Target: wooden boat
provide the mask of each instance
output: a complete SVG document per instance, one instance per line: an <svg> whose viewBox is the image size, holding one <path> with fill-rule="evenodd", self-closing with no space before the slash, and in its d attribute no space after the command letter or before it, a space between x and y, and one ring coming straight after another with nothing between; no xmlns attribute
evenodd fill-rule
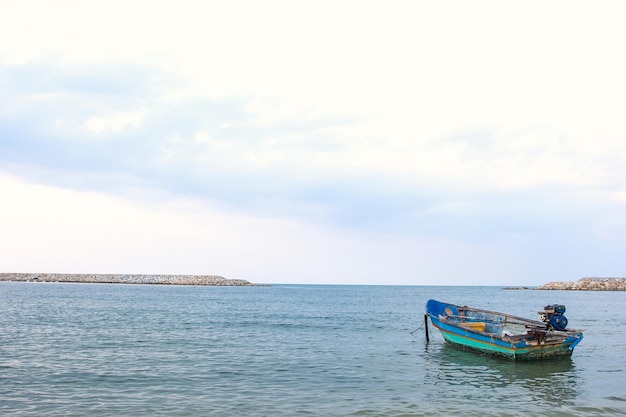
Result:
<svg viewBox="0 0 626 417"><path fill-rule="evenodd" d="M540 321L532 320L518 317L512 315L445 303L432 299L427 301L425 321L429 318L434 326L439 329L445 340L454 345L488 354L498 355L517 360L535 359L571 356L573 350L583 338L582 331L566 328L567 320L563 314L566 306L554 304L547 306L539 313Z"/></svg>

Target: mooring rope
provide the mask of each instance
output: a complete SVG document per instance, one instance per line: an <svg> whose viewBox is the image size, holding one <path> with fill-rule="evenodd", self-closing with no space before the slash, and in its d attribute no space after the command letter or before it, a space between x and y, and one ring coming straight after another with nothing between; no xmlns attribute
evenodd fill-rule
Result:
<svg viewBox="0 0 626 417"><path fill-rule="evenodd" d="M409 333L412 335L419 330L423 328L426 323L426 321L424 321L420 326L413 331Z"/></svg>
<svg viewBox="0 0 626 417"><path fill-rule="evenodd" d="M414 333L423 328L424 324L421 325L413 331L409 333L411 334L415 334Z"/></svg>

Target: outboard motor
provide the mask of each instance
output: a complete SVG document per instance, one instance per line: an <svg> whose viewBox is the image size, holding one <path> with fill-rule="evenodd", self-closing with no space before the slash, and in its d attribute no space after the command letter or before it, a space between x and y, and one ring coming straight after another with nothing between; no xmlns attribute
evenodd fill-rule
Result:
<svg viewBox="0 0 626 417"><path fill-rule="evenodd" d="M566 329L568 322L567 318L563 314L566 310L564 305L553 304L544 307L544 312L539 312L540 320L546 323L549 328L556 330L562 331Z"/></svg>

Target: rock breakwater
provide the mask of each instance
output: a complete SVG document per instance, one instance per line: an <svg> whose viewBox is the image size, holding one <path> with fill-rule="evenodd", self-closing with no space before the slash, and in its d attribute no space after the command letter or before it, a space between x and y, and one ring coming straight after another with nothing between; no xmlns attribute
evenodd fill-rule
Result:
<svg viewBox="0 0 626 417"><path fill-rule="evenodd" d="M561 282L557 281L548 283L538 287L535 289L542 290L565 290L598 291L626 291L626 278L582 278L577 281L565 281Z"/></svg>
<svg viewBox="0 0 626 417"><path fill-rule="evenodd" d="M0 273L0 281L44 282L92 283L136 284L186 285L211 286L251 286L255 285L245 280L237 279L229 279L216 275L159 275L137 274L70 274L48 273Z"/></svg>

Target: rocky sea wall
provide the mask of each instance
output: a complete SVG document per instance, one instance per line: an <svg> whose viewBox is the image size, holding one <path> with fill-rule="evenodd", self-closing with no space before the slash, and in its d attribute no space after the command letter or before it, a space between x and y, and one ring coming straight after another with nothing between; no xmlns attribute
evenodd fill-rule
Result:
<svg viewBox="0 0 626 417"><path fill-rule="evenodd" d="M43 282L91 283L137 284L185 285L212 286L251 286L255 285L245 280L237 279L229 279L216 275L160 275L138 274L71 274L49 273L0 273L0 281Z"/></svg>
<svg viewBox="0 0 626 417"><path fill-rule="evenodd" d="M626 278L582 278L577 281L556 281L545 284L536 288L538 290L569 290L592 291L626 291Z"/></svg>

